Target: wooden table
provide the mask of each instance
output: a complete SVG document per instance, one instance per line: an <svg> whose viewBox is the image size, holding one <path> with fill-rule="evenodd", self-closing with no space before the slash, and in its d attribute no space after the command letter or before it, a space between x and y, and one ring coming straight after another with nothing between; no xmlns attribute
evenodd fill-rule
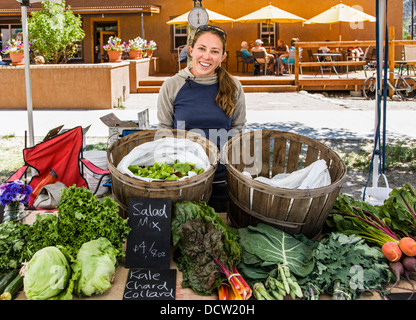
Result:
<svg viewBox="0 0 416 320"><path fill-rule="evenodd" d="M116 269L114 280L110 289L107 290L101 294L94 295L90 297L78 298L74 293L73 300L122 300L125 286L129 269L125 268L124 259L122 259ZM216 291L210 296L201 296L197 294L190 288L183 288L181 285L182 279L182 274L177 268L177 266L173 259L173 253L176 248L172 246L170 256L170 269L177 269L176 300L203 300L208 301L219 300ZM57 214L57 211L31 211L21 222L31 224L36 220L36 214ZM395 293L410 293L412 290L412 285L403 279L400 284L392 291ZM356 300L384 300L377 292L372 295L363 295ZM16 295L15 300L27 300L27 299L23 290ZM329 300L332 298L327 294L321 294L318 300ZM225 213L219 213L225 222L229 223ZM416 281L412 281L413 285L416 285ZM284 298L290 300L290 297Z"/></svg>
<svg viewBox="0 0 416 320"><path fill-rule="evenodd" d="M313 54L317 59L318 62L322 62L328 58L329 58L329 62L333 62L337 60L339 60L340 57L342 57L342 53L335 53L330 52L326 53L315 53ZM337 74L339 78L340 76L337 70L336 69L335 65L333 65L329 67L330 73L332 70L333 69L336 74ZM324 69L323 66L320 66L320 69L322 77L323 77L323 73ZM315 74L315 76L317 75L319 71Z"/></svg>

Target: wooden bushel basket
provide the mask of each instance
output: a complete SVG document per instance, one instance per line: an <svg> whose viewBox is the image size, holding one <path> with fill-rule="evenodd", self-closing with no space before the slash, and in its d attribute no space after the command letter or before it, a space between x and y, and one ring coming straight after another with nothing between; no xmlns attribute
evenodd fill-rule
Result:
<svg viewBox="0 0 416 320"><path fill-rule="evenodd" d="M112 186L112 195L114 200L118 202L120 208L119 213L123 218L127 218L128 214L128 206L130 197L147 198L171 198L173 203L181 200L200 201L208 201L212 192L212 183L219 160L219 152L217 146L197 133L181 130L157 129L159 130L144 130L130 134L111 144L107 151L107 157L109 170L111 174ZM190 178L179 181L156 181L148 182L134 178L120 172L117 168L120 161L135 147L144 143L154 141L165 137L186 138L201 145L205 150L211 164L209 168L202 173Z"/></svg>
<svg viewBox="0 0 416 320"><path fill-rule="evenodd" d="M241 134L230 139L221 152L221 159L226 165L226 179L229 198L228 217L238 227L245 227L249 225L256 225L260 222L272 225L290 234L301 233L311 239L317 237L320 233L327 217L339 193L346 176L346 166L337 154L321 143L313 139L293 133L270 130L259 130ZM329 186L306 190L281 188L270 186L254 179L258 176L270 178L279 173L290 173L303 168L320 159L324 159L327 164L332 182ZM253 179L244 175L243 171L249 172Z"/></svg>

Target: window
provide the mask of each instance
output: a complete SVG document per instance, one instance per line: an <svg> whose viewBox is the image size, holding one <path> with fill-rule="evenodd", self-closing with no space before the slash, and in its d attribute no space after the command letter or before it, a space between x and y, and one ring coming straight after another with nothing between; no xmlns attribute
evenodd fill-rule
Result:
<svg viewBox="0 0 416 320"><path fill-rule="evenodd" d="M172 49L176 50L179 47L183 45L187 44L187 38L188 36L187 31L187 27L185 26L178 26L174 25L173 28L173 42L174 48Z"/></svg>
<svg viewBox="0 0 416 320"><path fill-rule="evenodd" d="M23 41L22 27L19 25L13 25L7 24L9 25L0 25L0 51L4 49L8 45L8 41L13 38L18 40Z"/></svg>
<svg viewBox="0 0 416 320"><path fill-rule="evenodd" d="M275 30L276 32L276 23L271 24L261 23L260 24L260 39L264 42L263 45L265 47L276 47ZM270 44L269 41L269 35L270 37Z"/></svg>

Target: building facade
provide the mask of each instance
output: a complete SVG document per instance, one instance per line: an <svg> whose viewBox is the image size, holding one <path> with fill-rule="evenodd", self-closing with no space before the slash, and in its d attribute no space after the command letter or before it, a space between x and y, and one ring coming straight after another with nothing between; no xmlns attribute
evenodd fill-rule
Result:
<svg viewBox="0 0 416 320"><path fill-rule="evenodd" d="M194 5L194 0L66 0L66 5L71 7L71 11L81 16L84 30L86 35L81 44L77 58L72 62L87 63L97 63L102 62L99 50L109 36L116 35L126 42L131 39L140 36L148 41L153 40L157 43L158 49L154 55L159 58L159 72L164 73L172 73L176 71L177 65L176 55L178 47L186 42L187 32L186 25L167 25L168 21L190 10ZM237 68L236 59L236 50L240 50L240 45L243 40L250 42L262 37L266 43L270 40L272 47L279 38L289 45L291 38L296 37L303 41L322 41L326 40L337 41L341 30L343 40L375 40L375 23L366 22L362 23L342 23L340 28L336 25L304 25L300 23L284 23L268 25L267 24L234 22L217 24L227 31L228 37L227 49L229 57L227 67L229 71L235 72ZM339 0L330 0L312 1L308 0L280 1L260 0L256 1L236 0L203 0L202 4L205 8L231 18L236 19L270 4L304 18L309 19L339 3ZM2 48L6 45L8 39L20 36L21 30L21 11L19 3L15 0L1 0L0 5L0 39ZM403 5L402 0L390 0L388 4L388 27L395 27L395 39L401 39L402 35L403 15ZM352 6L375 17L376 1L354 0L342 0L343 4ZM39 10L41 4L35 4L27 11Z"/></svg>

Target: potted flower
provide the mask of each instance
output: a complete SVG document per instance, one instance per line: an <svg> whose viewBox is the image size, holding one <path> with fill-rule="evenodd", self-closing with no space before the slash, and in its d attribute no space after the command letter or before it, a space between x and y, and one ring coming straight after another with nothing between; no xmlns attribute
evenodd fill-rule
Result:
<svg viewBox="0 0 416 320"><path fill-rule="evenodd" d="M129 44L127 45L127 49L129 53L130 58L133 59L138 59L142 58L142 52L146 47L146 40L140 37L136 37L135 39L131 40L129 40Z"/></svg>
<svg viewBox="0 0 416 320"><path fill-rule="evenodd" d="M15 39L10 39L8 42L8 46L3 49L2 52L4 55L9 54L12 61L12 65L16 66L17 65L24 65L24 49L23 42L19 41ZM29 46L31 45L29 42Z"/></svg>
<svg viewBox="0 0 416 320"><path fill-rule="evenodd" d="M20 220L23 216L24 205L29 201L30 194L32 193L32 188L28 185L24 184L21 180L16 180L9 183L4 183L0 185L0 200L1 204L5 206L5 221L16 221Z"/></svg>
<svg viewBox="0 0 416 320"><path fill-rule="evenodd" d="M124 42L122 43L120 38L113 36L111 36L108 41L106 45L103 45L103 49L107 51L109 58L109 62L121 62L122 60L122 55L125 50L126 52L126 46Z"/></svg>
<svg viewBox="0 0 416 320"><path fill-rule="evenodd" d="M157 45L155 41L152 40L148 42L146 46L146 56L149 58L151 58L153 54L154 51L157 50Z"/></svg>

